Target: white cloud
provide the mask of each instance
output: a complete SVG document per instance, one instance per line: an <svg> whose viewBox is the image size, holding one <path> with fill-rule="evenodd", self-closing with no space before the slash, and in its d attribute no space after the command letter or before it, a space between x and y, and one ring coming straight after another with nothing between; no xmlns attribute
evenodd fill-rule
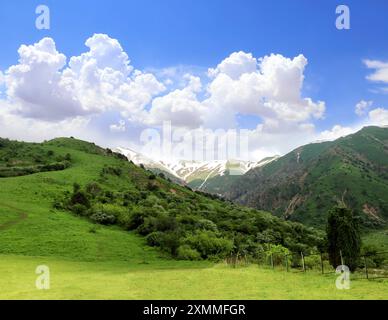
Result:
<svg viewBox="0 0 388 320"><path fill-rule="evenodd" d="M314 121L323 117L325 112L325 103L302 95L304 72L308 62L303 55L291 58L273 54L257 59L251 53L235 52L204 74L200 69L187 75L187 68L167 68L157 72L136 70L118 41L102 34L96 34L86 41L87 51L69 60L57 50L53 39L45 38L31 46L22 45L19 50L19 64L10 67L0 79L4 79L7 95L0 105L0 135L23 139L30 138L36 140L65 135L72 135L99 142L117 139L117 133L129 134L147 126L158 126L165 121L171 121L173 126L192 129L215 128L231 129L237 126L236 116L241 115L252 115L260 118L257 128L250 131L251 155L282 154L299 145L310 142L316 136ZM102 119L109 112L123 119L113 124ZM101 127L94 130L89 123L96 118Z"/></svg>
<svg viewBox="0 0 388 320"><path fill-rule="evenodd" d="M317 140L321 141L332 141L337 139L348 135L354 133L360 129L362 128L360 127L344 127L340 125L336 125L330 130L326 130L320 133L317 139Z"/></svg>
<svg viewBox="0 0 388 320"><path fill-rule="evenodd" d="M210 77L214 77L222 73L226 75L235 80L236 80L242 75L246 73L251 73L256 71L257 67L257 59L252 56L252 54L239 51L241 52L235 52L233 53L219 64L216 68L210 68L208 72Z"/></svg>
<svg viewBox="0 0 388 320"><path fill-rule="evenodd" d="M381 108L377 108L375 109L370 111L369 114L369 122L371 125L384 126L388 126L388 109Z"/></svg>
<svg viewBox="0 0 388 320"><path fill-rule="evenodd" d="M369 108L373 105L373 101L368 101L362 100L356 104L355 108L355 112L358 116L362 116L365 115Z"/></svg>
<svg viewBox="0 0 388 320"><path fill-rule="evenodd" d="M367 76L367 79L371 81L388 83L388 62L385 62L377 60L364 60L364 64L365 64L367 68L376 70L373 73Z"/></svg>
<svg viewBox="0 0 388 320"><path fill-rule="evenodd" d="M119 124L114 124L110 125L110 131L113 132L117 132L115 133L121 132L125 132L126 130L126 124L124 120L121 120L117 123Z"/></svg>
<svg viewBox="0 0 388 320"><path fill-rule="evenodd" d="M188 83L186 87L182 89L178 89L171 92L164 96L155 98L152 103L152 107L149 114L149 117L146 122L151 125L158 125L166 121L170 121L173 125L178 127L197 128L203 124L203 119L204 115L207 111L205 107L198 101L197 93L201 91L202 87L200 78L189 75L187 75Z"/></svg>
<svg viewBox="0 0 388 320"><path fill-rule="evenodd" d="M252 61L247 58L243 61L246 65L240 63L237 67L233 65L233 77L230 76L231 72L228 67L217 67L217 72L212 72L215 76L214 80L210 83L208 89L209 97L204 103L212 106L213 116L219 116L227 112L232 112L249 115L255 115L260 117L265 120L269 120L299 122L303 122L312 118L321 118L325 110L325 104L322 102L315 102L309 98L303 98L301 94L304 78L304 69L307 64L307 60L302 54L292 59L273 54L259 59L259 64L254 65ZM229 60L234 55L232 55L219 64L229 66ZM238 78L234 77L238 74Z"/></svg>
<svg viewBox="0 0 388 320"><path fill-rule="evenodd" d="M77 57L72 57L66 69L66 57L57 51L54 40L50 38L45 38L33 45L28 46L22 45L19 50L19 64L9 68L6 73L6 82L8 99L15 105L16 112L25 117L41 119L49 121L57 121L78 116L98 114L111 109L118 110L132 120L140 118L144 108L152 99L166 88L151 74L134 71L127 56L116 39L112 39L105 35L96 34L84 43L90 50Z"/></svg>

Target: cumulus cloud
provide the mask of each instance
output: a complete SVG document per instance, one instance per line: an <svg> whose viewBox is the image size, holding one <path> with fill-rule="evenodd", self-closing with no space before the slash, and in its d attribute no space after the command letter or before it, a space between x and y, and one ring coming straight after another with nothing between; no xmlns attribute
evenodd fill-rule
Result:
<svg viewBox="0 0 388 320"><path fill-rule="evenodd" d="M304 70L307 64L307 60L302 54L292 59L279 55L272 55L257 59L258 64L252 55L241 52L237 55L233 54L222 62L218 67L210 72L215 77L208 87L209 98L203 102L210 106L214 116L218 112L218 116L228 111L242 114L258 116L264 120L282 122L282 121L301 122L311 119L320 119L325 113L325 103L320 101L315 102L310 98L303 98L301 94L304 80Z"/></svg>
<svg viewBox="0 0 388 320"><path fill-rule="evenodd" d="M201 91L202 87L200 78L189 75L185 75L189 83L182 89L178 89L171 92L164 96L155 98L152 103L152 107L150 111L149 118L146 120L149 125L157 125L162 123L165 121L170 121L175 127L198 128L203 124L203 118L207 110L198 100L197 93Z"/></svg>
<svg viewBox="0 0 388 320"><path fill-rule="evenodd" d="M384 126L388 126L388 109L381 108L377 108L375 109L370 111L369 114L369 123L373 125Z"/></svg>
<svg viewBox="0 0 388 320"><path fill-rule="evenodd" d="M91 130L90 121L96 117L103 118L107 114L121 117L120 122L112 124L112 120L99 120L95 123L103 123L107 135L117 133L131 134L132 130L152 126L159 126L165 121L171 121L173 127L191 129L222 128L227 130L237 128L237 115L258 117L258 127L249 131L252 156L284 153L297 146L311 141L316 135L314 121L323 118L325 111L325 103L302 95L305 69L309 61L302 55L291 58L276 54L255 58L251 53L235 52L206 72L183 67L167 68L158 72L137 70L118 41L103 34L95 34L84 42L88 50L78 56L68 58L57 50L54 40L47 37L32 45L22 45L19 50L19 62L0 75L0 86L3 81L7 97L1 101L0 125L4 125L0 134L18 138L30 134L34 139L68 135L78 136L96 141L107 141L103 131ZM369 117L382 118L377 111ZM11 129L7 123L17 123ZM28 126L27 130L20 129Z"/></svg>
<svg viewBox="0 0 388 320"><path fill-rule="evenodd" d="M355 113L359 116L364 116L367 112L369 108L373 105L373 101L368 101L362 100L356 104L355 109Z"/></svg>
<svg viewBox="0 0 388 320"><path fill-rule="evenodd" d="M5 80L8 98L15 106L15 111L24 117L42 119L48 121L57 121L78 116L97 114L112 109L117 109L131 119L136 119L141 116L144 108L152 99L166 88L151 74L134 71L126 54L117 40L112 39L105 35L96 34L90 38L85 43L89 51L71 59L68 66L66 56L57 51L54 40L50 38L45 38L33 45L28 46L22 45L19 50L19 64L10 67L6 72Z"/></svg>
<svg viewBox="0 0 388 320"><path fill-rule="evenodd" d="M210 77L214 77L222 73L226 75L235 80L236 80L242 75L246 73L251 73L256 71L257 67L257 59L252 56L252 54L239 51L241 52L235 52L225 59L215 68L210 68L208 72Z"/></svg>

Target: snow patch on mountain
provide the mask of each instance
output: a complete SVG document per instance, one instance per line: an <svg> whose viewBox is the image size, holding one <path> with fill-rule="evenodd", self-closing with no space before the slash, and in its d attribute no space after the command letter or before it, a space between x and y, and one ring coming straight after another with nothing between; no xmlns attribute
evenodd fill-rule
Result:
<svg viewBox="0 0 388 320"><path fill-rule="evenodd" d="M205 184L207 180L216 176L223 176L228 172L234 175L242 175L252 169L263 166L279 158L278 156L265 158L259 161L226 160L203 161L175 160L177 161L153 160L131 149L118 147L114 150L124 155L136 165L143 165L150 170L157 169L168 173L182 180L187 183L196 180L203 180Z"/></svg>

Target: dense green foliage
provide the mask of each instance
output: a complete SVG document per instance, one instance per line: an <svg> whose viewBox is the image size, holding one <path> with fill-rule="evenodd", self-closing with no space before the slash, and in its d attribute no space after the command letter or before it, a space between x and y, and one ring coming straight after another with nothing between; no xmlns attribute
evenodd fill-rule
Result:
<svg viewBox="0 0 388 320"><path fill-rule="evenodd" d="M78 215L87 217L99 224L108 225L116 224L127 230L134 230L141 235L146 237L147 243L151 246L159 247L164 251L177 258L193 260L202 259L220 259L232 254L242 254L254 257L265 250L272 244L277 244L288 248L293 251L303 251L310 252L322 241L318 233L299 224L282 221L268 213L261 212L251 209L240 207L218 199L214 196L198 192L193 192L188 188L181 187L140 168L128 167L128 163L124 162L119 166L103 166L98 179L87 184L82 188L76 184L73 188L73 192L66 192L63 197L56 200L54 205L58 209L67 209ZM128 183L125 189L115 187L117 180ZM134 174L138 175L136 179L131 178Z"/></svg>
<svg viewBox="0 0 388 320"><path fill-rule="evenodd" d="M295 251L313 251L322 238L314 231L299 224L285 222L267 213L241 207L221 200L216 196L193 191L189 188L174 184L162 175L158 176L127 161L125 157L92 144L74 139L61 138L39 144L1 140L0 152L3 166L16 171L16 167L25 169L16 173L18 180L4 179L3 196L7 198L20 195L25 201L42 203L43 199L52 203L55 210L70 210L75 214L101 225L118 225L128 231L133 230L142 235L150 246L160 247L163 251L179 259L219 259L231 254L237 253L253 256L264 250L271 244L278 244ZM64 167L57 165L62 161L70 163ZM33 167L35 171L26 170ZM33 175L36 171L40 175Z"/></svg>
<svg viewBox="0 0 388 320"><path fill-rule="evenodd" d="M21 176L41 172L63 170L67 168L71 165L71 154L58 155L52 150L45 150L40 145L14 141L0 138L0 177L8 177Z"/></svg>
<svg viewBox="0 0 388 320"><path fill-rule="evenodd" d="M329 258L331 265L335 268L343 264L347 265L351 271L354 271L358 266L361 248L361 240L359 228L357 220L353 215L352 211L343 206L338 206L331 209L328 216L327 233L327 237Z"/></svg>
<svg viewBox="0 0 388 320"><path fill-rule="evenodd" d="M363 226L370 227L380 227L386 225L388 218L388 128L366 127L357 133L331 142L310 144L299 148L264 167L252 170L245 175L239 178L226 194L226 197L241 204L268 211L288 219L323 228L327 219L327 212L340 201L344 201L347 206L359 214Z"/></svg>

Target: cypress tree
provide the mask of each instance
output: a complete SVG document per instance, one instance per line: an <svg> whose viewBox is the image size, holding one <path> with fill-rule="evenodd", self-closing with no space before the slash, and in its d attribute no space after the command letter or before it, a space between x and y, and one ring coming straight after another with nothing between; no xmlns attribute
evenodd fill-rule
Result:
<svg viewBox="0 0 388 320"><path fill-rule="evenodd" d="M327 229L327 235L329 259L331 265L335 268L341 264L341 251L344 264L348 266L351 271L354 271L357 267L361 249L361 240L358 222L351 210L344 206L336 206L329 211Z"/></svg>

